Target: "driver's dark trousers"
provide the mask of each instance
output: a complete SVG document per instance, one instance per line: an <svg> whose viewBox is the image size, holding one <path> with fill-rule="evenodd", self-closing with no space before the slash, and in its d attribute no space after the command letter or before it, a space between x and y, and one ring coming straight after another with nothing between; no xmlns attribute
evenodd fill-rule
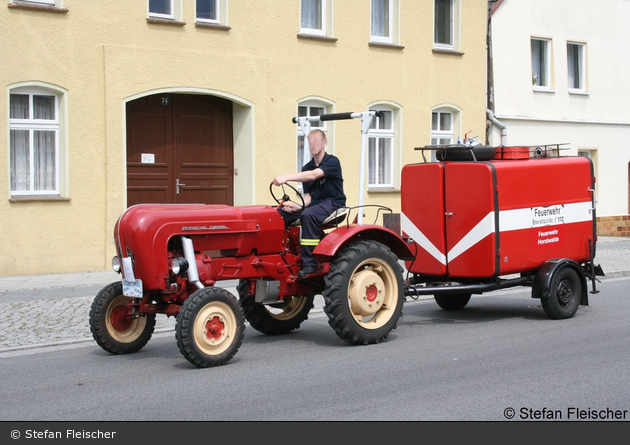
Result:
<svg viewBox="0 0 630 445"><path fill-rule="evenodd" d="M321 223L338 208L331 203L330 199L321 203L307 206L303 211L292 213L285 212L281 209L277 209L285 221L285 228L298 219L300 219L301 231L301 255L303 267L318 266L317 260L313 256L313 250L319 243L322 230Z"/></svg>

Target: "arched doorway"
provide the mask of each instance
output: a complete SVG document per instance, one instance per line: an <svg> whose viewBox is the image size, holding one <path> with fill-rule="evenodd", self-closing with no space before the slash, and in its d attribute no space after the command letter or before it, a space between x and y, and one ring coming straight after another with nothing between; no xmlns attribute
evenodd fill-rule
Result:
<svg viewBox="0 0 630 445"><path fill-rule="evenodd" d="M196 203L233 205L234 187L234 165L232 101L208 95L159 93L134 100L126 103L126 117L127 206L142 203Z"/></svg>

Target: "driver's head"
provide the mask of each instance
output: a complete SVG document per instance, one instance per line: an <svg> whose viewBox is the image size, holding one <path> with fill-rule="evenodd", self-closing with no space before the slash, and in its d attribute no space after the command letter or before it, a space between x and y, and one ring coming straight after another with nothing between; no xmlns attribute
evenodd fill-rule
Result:
<svg viewBox="0 0 630 445"><path fill-rule="evenodd" d="M311 154L315 157L322 153L325 149L327 144L327 139L326 135L323 131L319 129L315 129L310 132L308 136L309 148Z"/></svg>

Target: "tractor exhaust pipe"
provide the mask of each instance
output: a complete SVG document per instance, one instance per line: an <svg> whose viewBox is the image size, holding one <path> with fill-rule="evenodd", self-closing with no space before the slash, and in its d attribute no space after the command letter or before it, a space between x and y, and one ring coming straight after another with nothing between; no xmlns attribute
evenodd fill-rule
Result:
<svg viewBox="0 0 630 445"><path fill-rule="evenodd" d="M187 273L188 278L189 282L193 283L200 289L204 288L203 284L199 281L199 277L197 265L195 256L193 243L191 239L184 236L180 236L183 248L184 256L189 266Z"/></svg>

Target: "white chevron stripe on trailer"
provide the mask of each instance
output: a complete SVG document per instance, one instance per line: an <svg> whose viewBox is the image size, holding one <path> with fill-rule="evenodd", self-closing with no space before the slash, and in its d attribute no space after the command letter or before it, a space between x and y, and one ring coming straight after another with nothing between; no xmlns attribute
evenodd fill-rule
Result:
<svg viewBox="0 0 630 445"><path fill-rule="evenodd" d="M402 230L419 245L439 262L444 265L446 265L446 255L440 251L415 225L403 212L402 214Z"/></svg>
<svg viewBox="0 0 630 445"><path fill-rule="evenodd" d="M472 229L449 251L447 256L449 261L453 260L476 244L487 236L495 231L495 212L490 212Z"/></svg>
<svg viewBox="0 0 630 445"><path fill-rule="evenodd" d="M549 226L591 221L593 217L593 206L591 201L564 204L499 211L499 230L504 232ZM446 255L439 250L406 215L402 212L402 230L415 242L439 262L444 265L455 259L490 234L495 232L495 211L490 212L469 231Z"/></svg>

